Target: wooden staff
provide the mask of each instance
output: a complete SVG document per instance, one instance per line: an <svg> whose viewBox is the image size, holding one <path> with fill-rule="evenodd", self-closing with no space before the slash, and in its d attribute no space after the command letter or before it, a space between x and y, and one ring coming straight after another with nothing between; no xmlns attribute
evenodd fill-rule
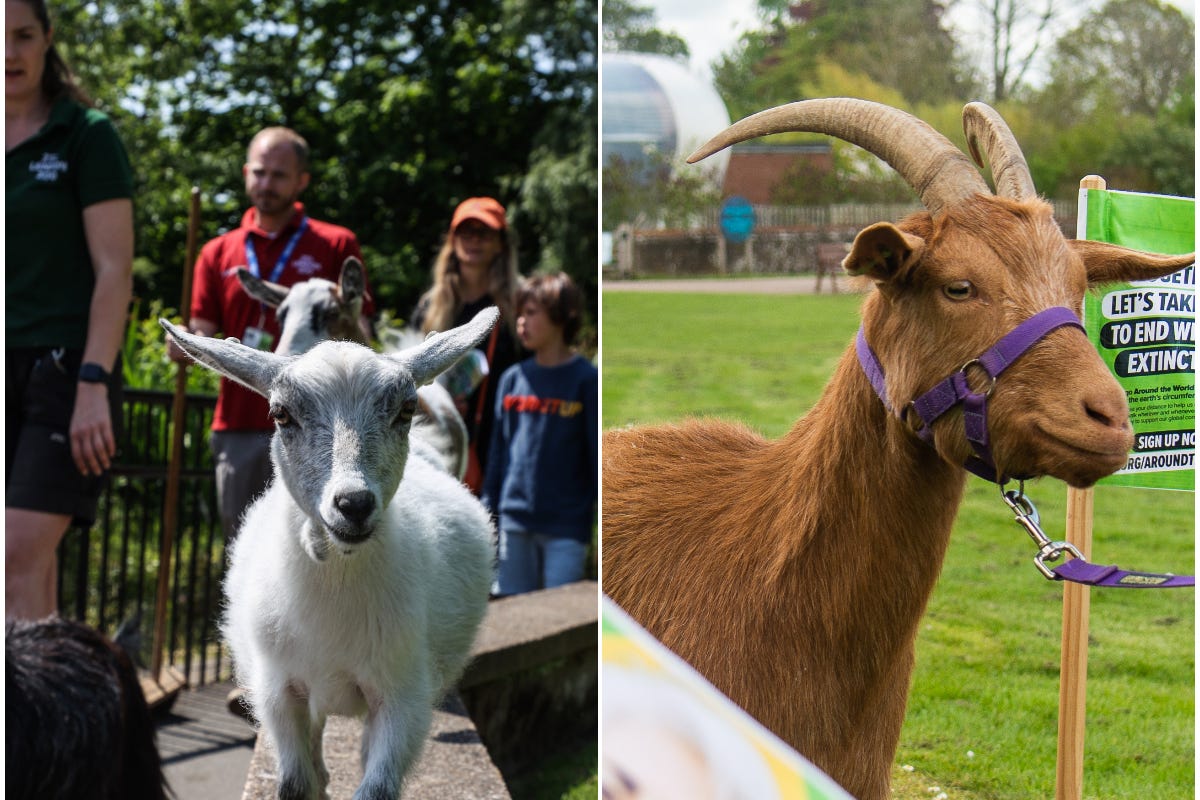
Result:
<svg viewBox="0 0 1200 800"><path fill-rule="evenodd" d="M1084 746L1090 598L1089 587L1068 581L1064 586L1062 647L1060 667L1060 702L1056 780L1056 800L1081 800L1083 787ZM1086 559L1091 557L1093 525L1093 489L1069 488L1067 494L1066 539L1077 547ZM1098 176L1088 176L1080 181L1080 189L1106 189L1105 180ZM1083 238L1085 220L1081 220L1077 237Z"/></svg>
<svg viewBox="0 0 1200 800"><path fill-rule="evenodd" d="M172 553L178 517L179 491L183 445L187 374L187 363L179 362L177 368L171 416L172 441L169 462L160 546L160 560L155 611L154 638L151 670L154 681L161 685L160 674L163 656ZM200 189L192 186L180 307L183 327L187 327L190 315L192 272L196 258L197 238L200 219Z"/></svg>

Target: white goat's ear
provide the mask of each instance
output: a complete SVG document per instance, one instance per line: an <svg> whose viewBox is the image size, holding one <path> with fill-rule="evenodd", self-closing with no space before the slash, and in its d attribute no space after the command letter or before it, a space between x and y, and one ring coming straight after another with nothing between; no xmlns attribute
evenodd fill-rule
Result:
<svg viewBox="0 0 1200 800"><path fill-rule="evenodd" d="M1108 283L1141 280L1150 280L1168 275L1195 263L1195 254L1179 255L1155 255L1110 244L1083 240L1068 240L1068 246L1083 259L1087 272L1089 285L1094 286Z"/></svg>
<svg viewBox="0 0 1200 800"><path fill-rule="evenodd" d="M239 267L236 274L243 289L249 296L277 309L289 293L289 289L281 285L260 279L243 267Z"/></svg>
<svg viewBox="0 0 1200 800"><path fill-rule="evenodd" d="M470 322L442 333L433 333L419 345L394 356L412 372L416 385L421 386L452 366L483 340L497 323L499 316L499 308L492 306L478 313Z"/></svg>
<svg viewBox="0 0 1200 800"><path fill-rule="evenodd" d="M163 319L159 319L160 324L184 352L200 363L266 397L274 378L291 359L269 352L261 351L242 344L235 339L221 339L193 335Z"/></svg>
<svg viewBox="0 0 1200 800"><path fill-rule="evenodd" d="M925 243L922 238L905 232L890 223L882 222L867 227L856 236L850 252L843 261L843 268L852 275L864 275L882 283L890 282L898 279L903 280L919 260L923 252Z"/></svg>
<svg viewBox="0 0 1200 800"><path fill-rule="evenodd" d="M360 260L353 256L346 258L342 266L338 282L338 293L341 303L350 307L354 311L356 316L360 313L365 291L365 283L363 266Z"/></svg>

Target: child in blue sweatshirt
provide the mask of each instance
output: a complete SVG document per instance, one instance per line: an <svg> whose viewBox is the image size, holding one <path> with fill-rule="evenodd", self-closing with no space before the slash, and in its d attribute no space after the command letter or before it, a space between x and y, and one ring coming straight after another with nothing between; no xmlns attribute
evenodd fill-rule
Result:
<svg viewBox="0 0 1200 800"><path fill-rule="evenodd" d="M497 577L493 593L501 596L556 586L582 579L592 529L598 485L598 381L596 368L571 348L580 326L581 292L566 274L533 276L521 285L516 299L518 339L533 356L505 370L497 386L495 417L482 500L497 518L500 532Z"/></svg>

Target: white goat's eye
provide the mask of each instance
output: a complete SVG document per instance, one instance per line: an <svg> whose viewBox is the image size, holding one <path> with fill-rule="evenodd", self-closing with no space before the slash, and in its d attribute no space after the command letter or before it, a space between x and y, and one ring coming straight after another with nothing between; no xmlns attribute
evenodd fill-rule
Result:
<svg viewBox="0 0 1200 800"><path fill-rule="evenodd" d="M269 416L278 426L283 427L292 426L294 422L289 413L283 406L271 406L269 410Z"/></svg>
<svg viewBox="0 0 1200 800"><path fill-rule="evenodd" d="M970 299L976 295L976 290L974 285L968 280L963 279L951 282L943 287L943 292L949 299L957 301Z"/></svg>
<svg viewBox="0 0 1200 800"><path fill-rule="evenodd" d="M417 409L417 401L414 397L413 399L405 400L401 405L399 412L396 417L395 424L399 425L403 424L407 424L411 422Z"/></svg>

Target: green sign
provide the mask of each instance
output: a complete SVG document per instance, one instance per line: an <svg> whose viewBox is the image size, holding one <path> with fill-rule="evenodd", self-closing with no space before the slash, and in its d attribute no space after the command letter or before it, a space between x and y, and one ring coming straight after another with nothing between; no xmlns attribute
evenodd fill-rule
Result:
<svg viewBox="0 0 1200 800"><path fill-rule="evenodd" d="M1126 466L1102 483L1133 487L1194 490L1195 430L1195 372L1194 368L1195 264L1162 279L1102 286L1102 293L1090 292L1085 300L1084 321L1090 338L1126 392L1136 441ZM1107 242L1144 251L1167 254L1194 252L1195 211L1193 199L1097 190L1080 190L1079 238Z"/></svg>

